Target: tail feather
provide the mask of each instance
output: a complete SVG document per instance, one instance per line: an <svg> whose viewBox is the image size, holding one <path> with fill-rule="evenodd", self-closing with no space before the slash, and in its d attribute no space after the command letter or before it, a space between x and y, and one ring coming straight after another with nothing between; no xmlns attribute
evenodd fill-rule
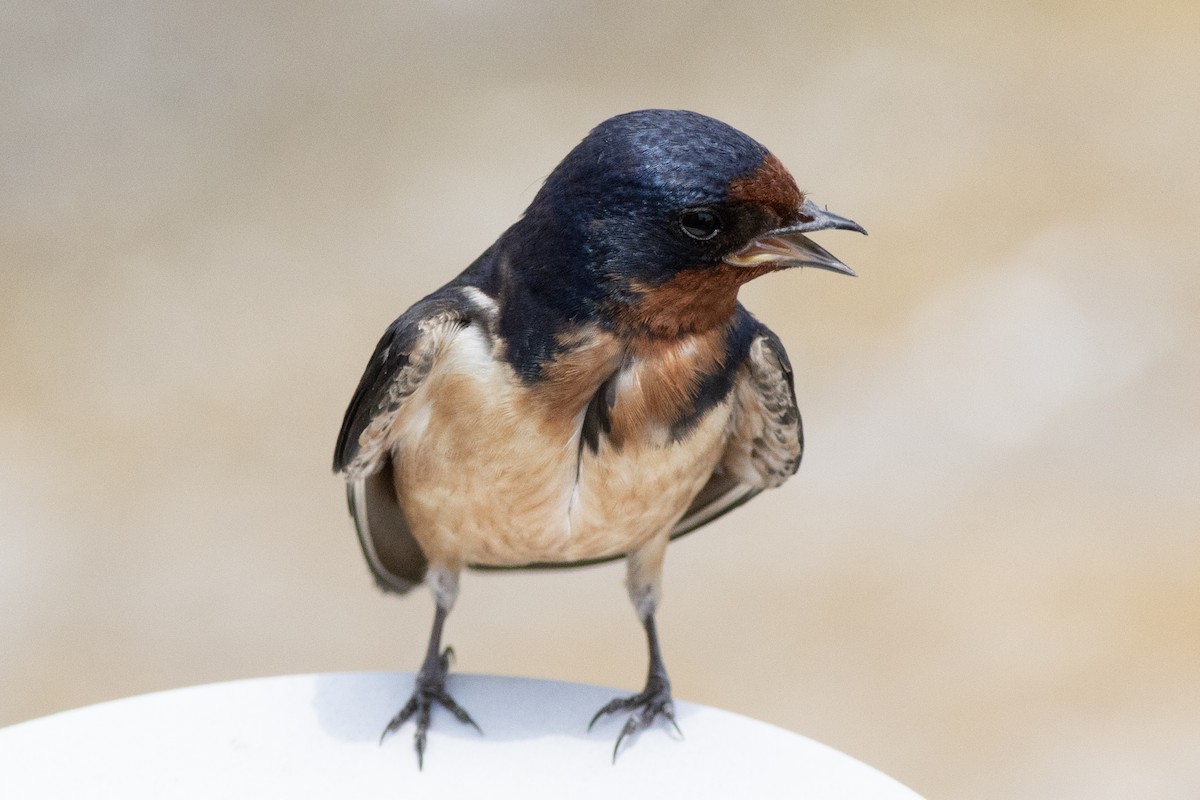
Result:
<svg viewBox="0 0 1200 800"><path fill-rule="evenodd" d="M390 460L381 471L347 482L347 498L350 514L354 522L361 548L375 578L381 589L402 594L423 581L428 564L427 559L414 538L396 499Z"/></svg>

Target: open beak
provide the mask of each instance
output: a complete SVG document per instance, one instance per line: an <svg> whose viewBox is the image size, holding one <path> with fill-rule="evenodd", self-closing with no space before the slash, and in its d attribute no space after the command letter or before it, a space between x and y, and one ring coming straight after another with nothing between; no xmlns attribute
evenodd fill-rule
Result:
<svg viewBox="0 0 1200 800"><path fill-rule="evenodd" d="M800 222L770 231L750 242L747 246L725 258L726 262L734 266L745 267L760 265L769 263L781 267L816 267L856 277L855 271L803 234L831 228L856 231L866 235L866 230L856 222L819 208L807 199L800 208Z"/></svg>

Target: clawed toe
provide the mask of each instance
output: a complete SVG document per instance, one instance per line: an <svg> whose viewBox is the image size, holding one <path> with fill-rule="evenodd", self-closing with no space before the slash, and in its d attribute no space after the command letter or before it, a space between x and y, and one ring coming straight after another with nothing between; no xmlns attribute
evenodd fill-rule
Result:
<svg viewBox="0 0 1200 800"><path fill-rule="evenodd" d="M452 651L448 647L438 660L440 668L431 674L418 674L412 696L401 709L389 722L380 736L380 744L389 735L397 730L415 716L416 726L414 743L418 758L418 766L423 769L423 759L426 747L427 733L430 726L433 705L440 705L447 710L461 723L470 725L482 734L480 727L446 690L445 685Z"/></svg>
<svg viewBox="0 0 1200 800"><path fill-rule="evenodd" d="M622 744L627 737L651 726L656 719L663 718L669 722L680 737L684 736L676 721L669 686L648 686L642 693L624 698L616 698L605 705L594 715L588 726L589 732L601 717L625 711L632 712L625 722L616 740L612 753L612 759L615 763Z"/></svg>

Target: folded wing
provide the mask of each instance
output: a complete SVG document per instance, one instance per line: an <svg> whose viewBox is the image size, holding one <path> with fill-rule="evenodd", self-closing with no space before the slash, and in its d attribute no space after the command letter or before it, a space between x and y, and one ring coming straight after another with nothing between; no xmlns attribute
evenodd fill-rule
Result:
<svg viewBox="0 0 1200 800"><path fill-rule="evenodd" d="M779 486L798 469L803 450L802 424L795 397L793 376L789 360L779 338L764 326L759 325L759 331L751 343L745 365L734 386L734 409L729 440L724 454L712 476L672 531L672 538L691 532L746 502L763 490Z"/></svg>
<svg viewBox="0 0 1200 800"><path fill-rule="evenodd" d="M434 368L445 343L470 323L470 306L456 289L444 289L414 305L390 326L376 347L345 414L335 450L333 469L347 480L347 501L363 551L380 588L403 593L422 580L428 564L410 529L395 493L390 438L396 416Z"/></svg>

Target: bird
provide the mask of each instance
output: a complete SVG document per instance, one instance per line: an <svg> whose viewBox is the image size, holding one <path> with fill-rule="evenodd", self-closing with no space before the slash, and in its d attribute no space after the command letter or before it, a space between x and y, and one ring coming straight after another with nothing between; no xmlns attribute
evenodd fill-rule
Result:
<svg viewBox="0 0 1200 800"><path fill-rule="evenodd" d="M483 733L447 689L452 649L441 647L442 632L465 570L577 567L625 558L625 587L646 635L649 672L642 692L608 702L590 721L627 714L612 751L614 764L624 741L655 723L678 726L655 621L666 545L788 479L799 467L804 442L790 362L780 339L737 301L740 286L767 273L805 266L853 276L855 272L806 235L829 228L867 233L861 225L815 204L778 159L754 139L722 121L690 110L647 109L616 115L593 128L547 176L523 215L458 276L416 303L390 325L376 346L345 413L336 444L333 471L345 480L348 506L365 559L381 589L402 594L423 583L433 594L435 610L428 646L409 699L384 728L380 741L412 719L418 766L423 767L432 710L436 705Z"/></svg>

